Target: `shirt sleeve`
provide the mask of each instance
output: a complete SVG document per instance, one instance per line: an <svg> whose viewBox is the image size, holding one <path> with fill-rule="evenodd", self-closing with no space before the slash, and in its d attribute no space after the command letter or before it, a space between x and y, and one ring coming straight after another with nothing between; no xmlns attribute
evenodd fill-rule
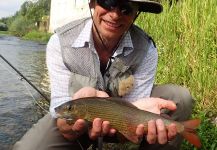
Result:
<svg viewBox="0 0 217 150"><path fill-rule="evenodd" d="M68 89L68 85L70 76L70 72L66 67L63 62L60 45L59 39L57 35L55 34L53 35L52 35L47 45L46 54L46 61L48 69L49 78L50 78L51 97L50 108L50 112L53 117L56 117L56 114L54 109L58 106L66 102L71 100L71 97L69 96Z"/></svg>
<svg viewBox="0 0 217 150"><path fill-rule="evenodd" d="M156 72L157 68L158 58L157 48L154 45L152 41L149 48L149 49L143 60L135 72L134 77L135 81L134 83L134 87L130 93L123 98L125 98L132 102L137 100L137 99L146 97L150 97L152 89L154 82Z"/></svg>

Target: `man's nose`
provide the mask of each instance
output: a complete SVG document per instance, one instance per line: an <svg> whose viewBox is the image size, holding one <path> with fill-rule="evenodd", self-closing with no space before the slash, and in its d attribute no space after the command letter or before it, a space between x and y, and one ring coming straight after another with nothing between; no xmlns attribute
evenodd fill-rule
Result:
<svg viewBox="0 0 217 150"><path fill-rule="evenodd" d="M118 7L115 7L111 9L109 13L110 13L110 16L114 19L118 19L119 18L123 15L121 11Z"/></svg>

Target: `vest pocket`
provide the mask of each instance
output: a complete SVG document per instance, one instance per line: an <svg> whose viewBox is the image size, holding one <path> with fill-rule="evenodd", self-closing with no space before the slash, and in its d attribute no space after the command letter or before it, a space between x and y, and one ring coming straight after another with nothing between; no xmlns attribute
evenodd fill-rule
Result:
<svg viewBox="0 0 217 150"><path fill-rule="evenodd" d="M91 87L96 88L97 84L97 79L92 77L84 76L79 74L73 73L72 72L70 77L69 84L69 95L72 96L79 90L84 87Z"/></svg>

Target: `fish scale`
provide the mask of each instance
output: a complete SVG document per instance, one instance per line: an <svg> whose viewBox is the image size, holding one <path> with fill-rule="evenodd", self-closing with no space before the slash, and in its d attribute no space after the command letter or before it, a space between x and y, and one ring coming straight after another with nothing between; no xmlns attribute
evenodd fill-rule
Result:
<svg viewBox="0 0 217 150"><path fill-rule="evenodd" d="M90 116L84 119L90 120L94 120L92 119L99 117L97 118L102 118L104 120L110 120L111 124L116 127L121 128L126 128L126 124L124 124L119 120L123 120L123 116L116 115L112 112L115 111L118 113L117 111L120 110L120 107L116 106L115 108L114 105L110 105L110 103L106 103L108 104L102 107L99 107L97 106L101 104L96 105L95 103L91 103L91 102L84 105L89 105L85 107L88 107L86 111L87 115L85 116Z"/></svg>

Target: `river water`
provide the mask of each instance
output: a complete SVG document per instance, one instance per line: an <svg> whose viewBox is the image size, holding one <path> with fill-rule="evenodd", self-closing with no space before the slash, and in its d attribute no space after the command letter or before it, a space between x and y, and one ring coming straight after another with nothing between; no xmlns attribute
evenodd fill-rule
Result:
<svg viewBox="0 0 217 150"><path fill-rule="evenodd" d="M0 58L0 150L6 150L11 149L12 145L23 136L26 131L36 122L43 116L43 112L36 103L44 104L44 101L40 94L35 90L24 80L8 65ZM16 37L3 35L0 35L0 54L4 57L18 70L31 82L43 92L49 96L49 83L45 61L45 53L46 45L37 42L29 41L22 40ZM44 105L44 107L48 105ZM47 110L47 106L45 109Z"/></svg>

